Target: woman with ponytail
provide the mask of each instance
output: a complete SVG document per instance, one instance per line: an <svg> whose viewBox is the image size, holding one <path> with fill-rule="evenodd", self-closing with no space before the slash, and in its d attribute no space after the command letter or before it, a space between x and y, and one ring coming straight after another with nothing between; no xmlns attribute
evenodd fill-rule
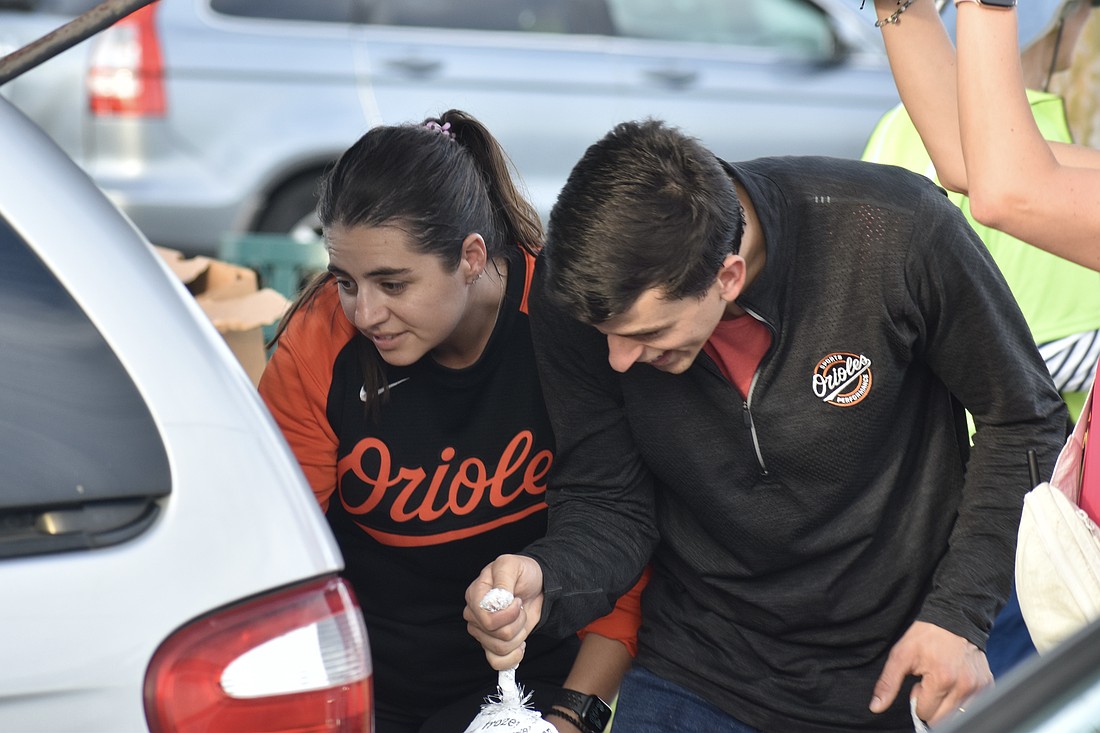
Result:
<svg viewBox="0 0 1100 733"><path fill-rule="evenodd" d="M422 123L372 128L344 153L322 182L318 210L330 264L296 299L276 334L276 349L260 383L260 392L294 451L334 533L365 616L373 657L377 733L453 733L463 730L496 687L497 677L462 618L468 580L501 553L518 552L547 531L545 493L555 445L535 367L527 316L527 291L543 236L537 214L516 188L507 157L486 127L465 112L452 110ZM531 638L518 677L538 709L549 713L562 687L610 699L628 665L637 621L619 609L586 633L579 659L580 639ZM547 719L562 731L574 731L568 710Z"/></svg>

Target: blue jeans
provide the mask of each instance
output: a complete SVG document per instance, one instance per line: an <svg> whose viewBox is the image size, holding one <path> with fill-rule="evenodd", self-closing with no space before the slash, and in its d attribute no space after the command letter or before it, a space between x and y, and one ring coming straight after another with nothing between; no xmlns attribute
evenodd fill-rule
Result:
<svg viewBox="0 0 1100 733"><path fill-rule="evenodd" d="M1006 604L995 619L987 641L986 650L987 662L996 681L1019 663L1037 653L1022 616L1014 585Z"/></svg>
<svg viewBox="0 0 1100 733"><path fill-rule="evenodd" d="M756 729L740 722L689 690L670 682L635 664L624 677L621 685L613 723L613 733L674 733L679 731L697 733L761 733Z"/></svg>

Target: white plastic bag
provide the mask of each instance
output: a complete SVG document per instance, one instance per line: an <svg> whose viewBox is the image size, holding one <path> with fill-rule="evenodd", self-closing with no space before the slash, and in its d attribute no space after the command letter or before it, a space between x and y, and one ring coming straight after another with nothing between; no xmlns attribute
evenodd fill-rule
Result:
<svg viewBox="0 0 1100 733"><path fill-rule="evenodd" d="M930 733L930 729L918 715L916 711L916 706L917 702L915 697L910 698L910 704L911 716L914 727L914 733Z"/></svg>
<svg viewBox="0 0 1100 733"><path fill-rule="evenodd" d="M531 693L525 693L516 680L516 668L499 672L497 694L489 696L479 713L467 728L465 733L557 733L555 728L542 718L541 713L530 706ZM494 588L488 592L479 604L483 609L494 612L507 608L513 600L512 594L500 588Z"/></svg>
<svg viewBox="0 0 1100 733"><path fill-rule="evenodd" d="M498 694L487 699L480 712L466 729L465 733L556 733L556 729L549 723L543 719L541 713L529 706L530 693L525 694L515 679L515 669L500 671L498 682Z"/></svg>

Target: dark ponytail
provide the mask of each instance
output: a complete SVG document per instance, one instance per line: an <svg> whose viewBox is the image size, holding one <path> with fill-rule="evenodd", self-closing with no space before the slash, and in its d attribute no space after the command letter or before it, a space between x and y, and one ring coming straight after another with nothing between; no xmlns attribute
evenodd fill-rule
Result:
<svg viewBox="0 0 1100 733"><path fill-rule="evenodd" d="M317 212L324 232L334 228L373 227L398 224L409 234L419 252L439 257L449 272L459 267L462 241L471 233L479 233L485 241L490 259L518 255L517 245L534 255L542 247L543 231L535 208L522 196L513 177L513 165L496 140L478 120L463 111L453 109L419 124L382 126L371 129L346 151L321 180ZM386 390L380 358L370 341L359 339L368 412L372 412L377 400L370 398ZM333 278L327 271L308 284L283 318L270 345L275 345L291 319Z"/></svg>
<svg viewBox="0 0 1100 733"><path fill-rule="evenodd" d="M513 176L514 166L501 146L481 123L463 111L451 109L436 119L425 120L425 124L434 121L440 124L448 124L455 137L470 153L474 162L480 170L487 187L488 194L499 220L504 246L508 247L517 244L533 255L537 254L543 243L543 230L536 210L521 193ZM500 254L491 250L489 254Z"/></svg>

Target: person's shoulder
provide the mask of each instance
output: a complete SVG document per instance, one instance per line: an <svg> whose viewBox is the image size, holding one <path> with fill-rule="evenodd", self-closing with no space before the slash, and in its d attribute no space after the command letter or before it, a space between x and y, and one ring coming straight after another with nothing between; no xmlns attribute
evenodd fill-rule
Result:
<svg viewBox="0 0 1100 733"><path fill-rule="evenodd" d="M590 326L583 324L569 313L565 305L555 294L551 282L550 263L547 257L541 255L535 259L535 269L530 288L528 300L528 311L532 332L546 334L551 333L566 341L570 341L582 333L596 330Z"/></svg>
<svg viewBox="0 0 1100 733"><path fill-rule="evenodd" d="M859 159L816 155L787 155L763 157L739 162L725 163L730 169L751 175L763 175L775 178L783 178L811 183L818 180L827 180L835 177L852 178L858 180L868 180L880 176L896 176L896 166L884 165ZM917 175L906 171L910 175Z"/></svg>
<svg viewBox="0 0 1100 733"><path fill-rule="evenodd" d="M344 314L340 301L335 281L330 279L319 288L312 296L305 300L293 315L280 339L280 345L286 343L299 353L318 358L332 357L341 350L357 331Z"/></svg>
<svg viewBox="0 0 1100 733"><path fill-rule="evenodd" d="M529 313L533 316L537 315L541 317L547 311L556 312L558 308L549 294L549 259L541 255L533 260L533 270L528 290L528 301Z"/></svg>
<svg viewBox="0 0 1100 733"><path fill-rule="evenodd" d="M769 181L788 196L801 199L803 194L815 201L844 202L908 206L914 204L926 194L932 194L946 201L946 192L928 177L900 167L854 159L826 156L795 155L767 157L730 165L743 179L757 177Z"/></svg>

